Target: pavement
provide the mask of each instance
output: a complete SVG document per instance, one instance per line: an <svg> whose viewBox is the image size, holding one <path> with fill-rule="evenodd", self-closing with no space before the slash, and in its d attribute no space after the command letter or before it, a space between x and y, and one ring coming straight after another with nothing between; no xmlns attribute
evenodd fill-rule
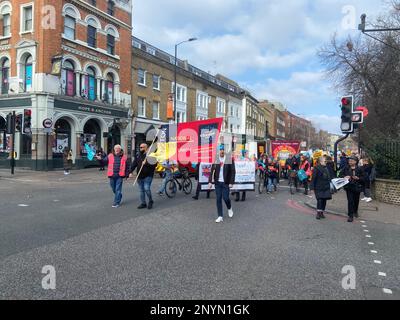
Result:
<svg viewBox="0 0 400 320"><path fill-rule="evenodd" d="M360 217L364 219L369 221L373 221L390 224L395 224L400 225L400 207L398 206L375 201L368 203L364 201L360 201L359 213ZM343 216L347 216L347 199L346 194L344 190L340 190L339 192L333 195L333 199L328 202L327 206L327 210L329 213ZM311 208L316 209L317 207L317 202L314 196L313 198L306 199L304 203Z"/></svg>
<svg viewBox="0 0 400 320"><path fill-rule="evenodd" d="M198 202L180 192L174 200L155 196L154 210L136 210L139 203L137 189L133 189L131 182L124 184L124 198L122 208L111 209L112 195L104 173L90 168L64 177L62 172L37 173L20 171L13 178L0 170L0 299L12 300L19 299L49 300L54 299L111 299L246 300L343 300L400 299L400 225L359 219L353 224L347 223L344 216L328 214L326 220L316 221L314 211L304 203L310 199L301 194L291 195L283 183L273 195L249 193L246 202L233 202L234 216L231 220L226 215L224 223L216 224L215 194L210 201L203 195ZM56 273L56 290L46 290L42 286L44 266L53 266ZM349 267L355 270L355 287L347 291L342 285ZM157 178L152 186L155 192L161 180Z"/></svg>

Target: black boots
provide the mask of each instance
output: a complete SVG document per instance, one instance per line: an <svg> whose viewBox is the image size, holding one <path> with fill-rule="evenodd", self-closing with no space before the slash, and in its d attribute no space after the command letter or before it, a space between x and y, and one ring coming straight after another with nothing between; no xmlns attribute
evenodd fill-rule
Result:
<svg viewBox="0 0 400 320"><path fill-rule="evenodd" d="M319 211L317 213L316 219L319 220L327 218L325 217L323 212Z"/></svg>
<svg viewBox="0 0 400 320"><path fill-rule="evenodd" d="M353 217L349 217L347 221L350 223L351 223L355 220L354 219Z"/></svg>

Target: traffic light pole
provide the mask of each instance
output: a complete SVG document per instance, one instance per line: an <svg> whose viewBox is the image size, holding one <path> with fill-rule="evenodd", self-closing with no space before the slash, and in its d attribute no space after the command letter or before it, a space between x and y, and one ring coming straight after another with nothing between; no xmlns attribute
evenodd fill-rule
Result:
<svg viewBox="0 0 400 320"><path fill-rule="evenodd" d="M335 142L334 149L334 158L335 168L335 172L339 171L337 170L338 166L337 167L338 161L337 161L338 156L337 158L338 151L338 147L339 143L345 140L349 137L350 133L347 133L346 135Z"/></svg>
<svg viewBox="0 0 400 320"><path fill-rule="evenodd" d="M14 175L15 171L15 129L16 113L17 112L13 111L12 124L12 129L13 127L12 134L12 140L11 157L11 164L10 162L11 168L11 174Z"/></svg>

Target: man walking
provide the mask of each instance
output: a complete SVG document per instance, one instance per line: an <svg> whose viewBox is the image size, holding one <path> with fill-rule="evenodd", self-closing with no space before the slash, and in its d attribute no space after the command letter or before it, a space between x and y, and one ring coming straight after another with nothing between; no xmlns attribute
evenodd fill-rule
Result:
<svg viewBox="0 0 400 320"><path fill-rule="evenodd" d="M211 189L213 181L215 184L216 196L217 200L218 218L215 223L219 223L223 222L223 209L222 198L227 206L229 217L232 218L233 216L233 212L231 203L230 198L230 189L232 188L235 181L235 166L233 162L233 157L228 157L225 153L224 146L221 145L219 149L219 157L217 157L216 163L212 165L211 172L209 179L209 189Z"/></svg>
<svg viewBox="0 0 400 320"><path fill-rule="evenodd" d="M107 174L110 181L110 185L114 194L114 202L112 207L116 208L120 207L122 199L122 195L123 179L128 176L127 158L124 154L122 149L120 145L114 145L114 152L109 155L106 160L108 163L108 167Z"/></svg>
<svg viewBox="0 0 400 320"><path fill-rule="evenodd" d="M139 186L140 192L140 196L141 204L137 209L146 209L144 208L152 209L154 204L151 191L151 186L153 179L155 170L157 163L155 159L147 157L148 147L146 143L140 144L140 151L133 161L130 169L130 173L129 177L131 178L134 175L132 174L137 168L138 179L137 181ZM146 202L146 195L148 199L148 205Z"/></svg>

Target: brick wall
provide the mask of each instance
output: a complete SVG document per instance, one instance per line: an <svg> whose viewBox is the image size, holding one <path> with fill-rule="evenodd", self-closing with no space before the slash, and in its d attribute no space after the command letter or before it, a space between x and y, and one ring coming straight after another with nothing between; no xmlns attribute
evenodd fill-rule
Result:
<svg viewBox="0 0 400 320"><path fill-rule="evenodd" d="M376 200L387 203L393 204L400 205L400 180L391 180L377 179L374 184L373 190Z"/></svg>

